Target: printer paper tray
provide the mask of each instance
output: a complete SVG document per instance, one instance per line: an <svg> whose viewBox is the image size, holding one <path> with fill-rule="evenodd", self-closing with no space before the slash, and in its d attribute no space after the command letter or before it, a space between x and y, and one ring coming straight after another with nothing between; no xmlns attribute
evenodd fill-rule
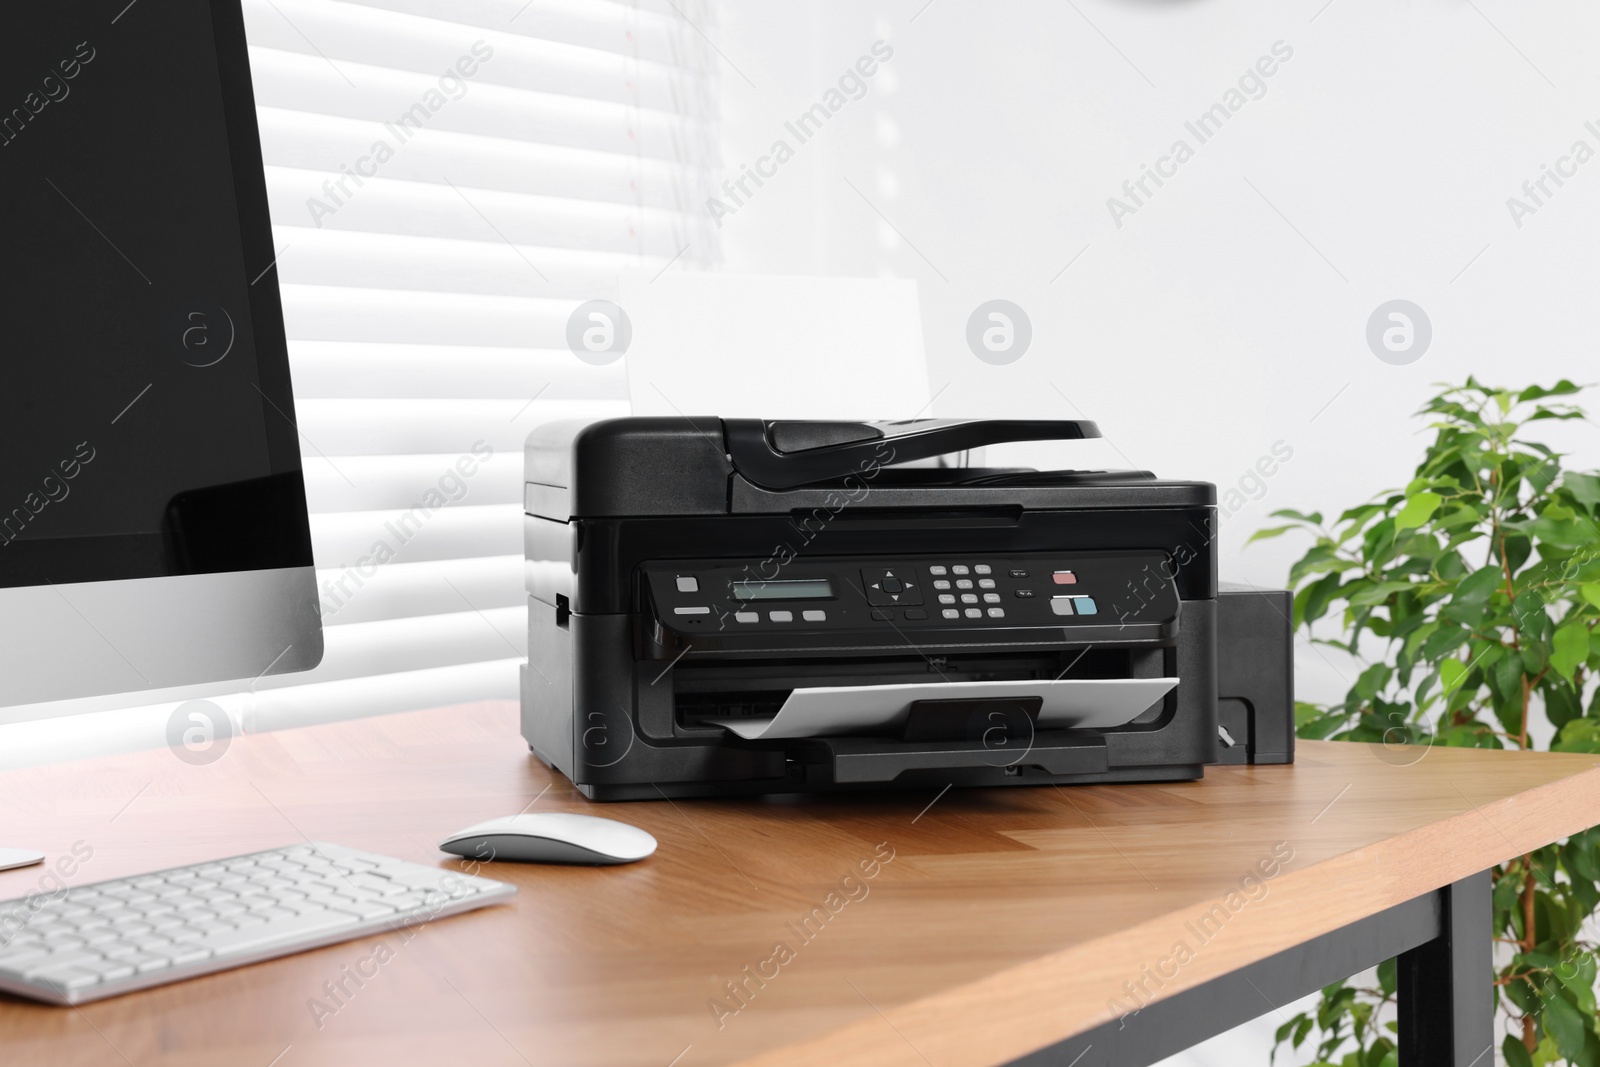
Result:
<svg viewBox="0 0 1600 1067"><path fill-rule="evenodd" d="M1129 722L1166 696L1178 683L1178 678L990 681L795 688L774 717L765 719L708 719L747 740L770 740L832 736L894 729L904 724L915 701L1034 697L1043 699L1036 725L1044 729L1112 728Z"/></svg>

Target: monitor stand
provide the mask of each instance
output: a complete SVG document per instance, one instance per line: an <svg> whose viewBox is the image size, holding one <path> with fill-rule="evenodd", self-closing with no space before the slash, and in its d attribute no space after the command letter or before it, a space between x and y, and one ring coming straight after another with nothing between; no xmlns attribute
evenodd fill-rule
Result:
<svg viewBox="0 0 1600 1067"><path fill-rule="evenodd" d="M0 871L23 867L39 863L44 860L46 854L33 850L19 849L0 847Z"/></svg>

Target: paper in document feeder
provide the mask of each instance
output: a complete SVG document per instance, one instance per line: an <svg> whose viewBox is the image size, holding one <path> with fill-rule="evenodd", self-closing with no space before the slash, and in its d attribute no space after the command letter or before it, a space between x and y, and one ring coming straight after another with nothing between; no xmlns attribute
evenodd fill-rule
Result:
<svg viewBox="0 0 1600 1067"><path fill-rule="evenodd" d="M1109 728L1125 725L1165 697L1180 682L1176 677L1146 679L1082 679L1046 681L930 683L799 688L793 691L774 717L767 719L710 719L746 740L774 740L860 733L898 727L906 721L912 703L921 700L1040 697L1043 701L1036 725L1046 729Z"/></svg>

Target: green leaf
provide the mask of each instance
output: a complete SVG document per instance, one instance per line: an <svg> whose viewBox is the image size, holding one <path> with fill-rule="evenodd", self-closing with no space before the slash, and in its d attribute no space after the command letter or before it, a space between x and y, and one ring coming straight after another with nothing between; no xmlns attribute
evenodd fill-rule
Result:
<svg viewBox="0 0 1600 1067"><path fill-rule="evenodd" d="M1562 487L1570 492L1580 502L1591 508L1600 507L1600 476L1572 471L1566 471L1562 478Z"/></svg>
<svg viewBox="0 0 1600 1067"><path fill-rule="evenodd" d="M1340 586L1340 576L1336 571L1325 575L1320 579L1304 588L1296 595L1293 605L1294 625L1299 625L1318 619L1325 614L1329 603L1338 591Z"/></svg>
<svg viewBox="0 0 1600 1067"><path fill-rule="evenodd" d="M1456 659L1446 659L1439 664L1439 674L1441 682L1441 688L1446 695L1460 687L1467 674L1467 665L1461 661Z"/></svg>
<svg viewBox="0 0 1600 1067"><path fill-rule="evenodd" d="M1497 693L1506 696L1516 695L1520 701L1523 673L1523 666L1521 658L1514 650L1500 657L1500 659L1488 676L1493 680L1493 686Z"/></svg>
<svg viewBox="0 0 1600 1067"><path fill-rule="evenodd" d="M1582 619L1574 618L1557 628L1552 638L1549 665L1564 678L1571 682L1575 669L1587 659L1589 651L1589 629Z"/></svg>
<svg viewBox="0 0 1600 1067"><path fill-rule="evenodd" d="M1280 526L1260 529L1256 531L1247 539L1246 544L1261 540L1277 537L1288 531L1304 529L1299 523Z"/></svg>
<svg viewBox="0 0 1600 1067"><path fill-rule="evenodd" d="M1595 607L1600 607L1600 582L1585 582L1579 586L1579 592L1583 599Z"/></svg>
<svg viewBox="0 0 1600 1067"><path fill-rule="evenodd" d="M1480 568L1459 583L1451 598L1450 605L1452 609L1460 609L1463 616L1457 620L1470 624L1480 615L1483 607L1504 579L1503 571L1497 566L1492 564ZM1457 617L1456 612L1452 610L1452 617Z"/></svg>
<svg viewBox="0 0 1600 1067"><path fill-rule="evenodd" d="M1577 1009L1584 1016L1593 1018L1596 1011L1596 1000L1593 987L1596 975L1596 962L1592 955L1585 953L1572 962L1554 967L1552 971L1565 990L1571 994Z"/></svg>
<svg viewBox="0 0 1600 1067"><path fill-rule="evenodd" d="M1600 720L1585 718L1572 720L1562 727L1558 735L1558 739L1551 747L1551 751L1600 754Z"/></svg>
<svg viewBox="0 0 1600 1067"><path fill-rule="evenodd" d="M1501 1047L1502 1055L1508 1067L1534 1067L1533 1062L1526 1048L1521 1040L1508 1033L1504 1038Z"/></svg>
<svg viewBox="0 0 1600 1067"><path fill-rule="evenodd" d="M1424 525L1437 510L1442 500L1439 494L1429 491L1423 491L1410 496L1395 521L1395 530L1413 529Z"/></svg>
<svg viewBox="0 0 1600 1067"><path fill-rule="evenodd" d="M1548 680L1540 685L1539 690L1544 698L1546 714L1550 721L1558 730L1582 715L1582 708L1579 693L1569 686L1561 685L1550 685Z"/></svg>
<svg viewBox="0 0 1600 1067"><path fill-rule="evenodd" d="M1384 581L1373 585L1357 578L1347 585L1344 591L1348 602L1353 606L1361 607L1383 604L1394 594L1412 589L1414 584L1408 581L1398 580Z"/></svg>
<svg viewBox="0 0 1600 1067"><path fill-rule="evenodd" d="M1585 1041L1585 1033L1588 1029L1583 1016L1575 1006L1562 996L1558 994L1549 997L1544 1003L1543 1021L1545 1028L1555 1040L1560 1054L1569 1059L1574 1059L1581 1055Z"/></svg>
<svg viewBox="0 0 1600 1067"><path fill-rule="evenodd" d="M1518 404L1553 396L1573 395L1583 388L1566 379L1561 379L1553 386L1549 387L1537 386L1530 386L1515 394Z"/></svg>
<svg viewBox="0 0 1600 1067"><path fill-rule="evenodd" d="M1594 523L1587 518L1558 519L1542 516L1531 524L1531 530L1537 538L1562 547L1577 549L1586 548L1594 542L1596 532Z"/></svg>

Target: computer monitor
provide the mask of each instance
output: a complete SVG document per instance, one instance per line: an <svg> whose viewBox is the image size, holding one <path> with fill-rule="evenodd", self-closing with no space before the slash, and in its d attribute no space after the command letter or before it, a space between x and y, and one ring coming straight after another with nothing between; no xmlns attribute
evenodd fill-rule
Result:
<svg viewBox="0 0 1600 1067"><path fill-rule="evenodd" d="M0 336L5 381L0 393L0 706L259 676L313 668L323 654L311 544L261 152L239 0L87 0L68 3L10 3L0 6Z"/></svg>

